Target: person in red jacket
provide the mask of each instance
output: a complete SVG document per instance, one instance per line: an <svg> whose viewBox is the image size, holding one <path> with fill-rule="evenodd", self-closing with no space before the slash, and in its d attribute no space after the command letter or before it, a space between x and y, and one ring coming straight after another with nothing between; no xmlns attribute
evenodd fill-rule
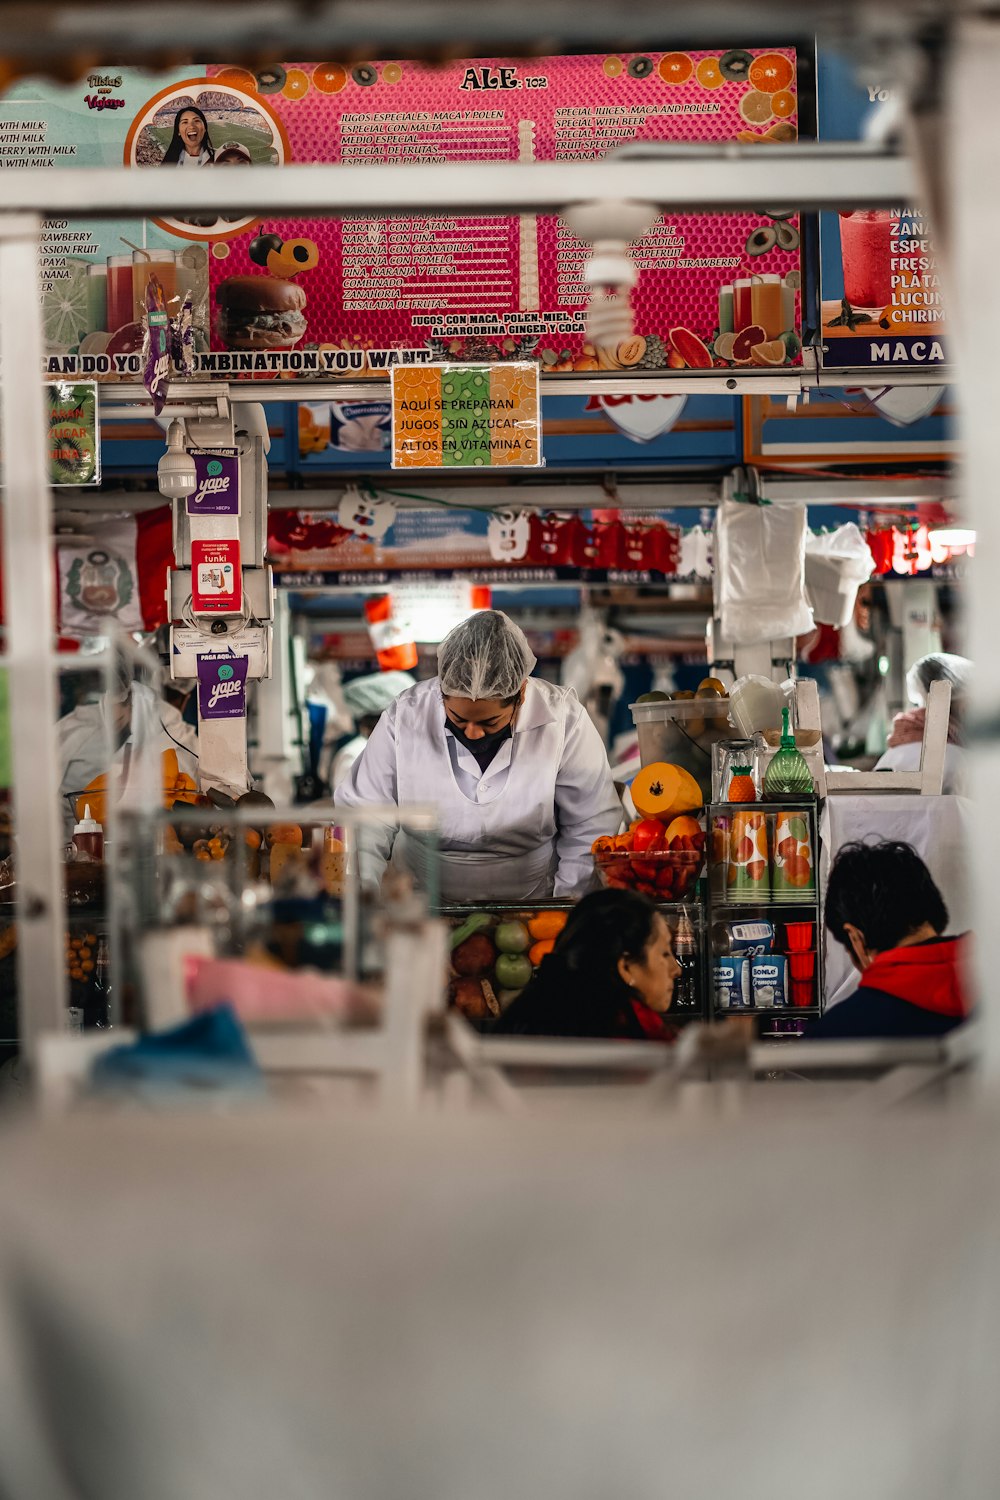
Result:
<svg viewBox="0 0 1000 1500"><path fill-rule="evenodd" d="M968 1017L971 1007L964 976L969 936L943 937L949 919L946 905L926 865L908 843L886 842L848 844L839 851L830 873L825 904L825 926L848 951L861 976L858 990L828 1011L806 1034L809 1038L910 1037L942 1035Z"/></svg>

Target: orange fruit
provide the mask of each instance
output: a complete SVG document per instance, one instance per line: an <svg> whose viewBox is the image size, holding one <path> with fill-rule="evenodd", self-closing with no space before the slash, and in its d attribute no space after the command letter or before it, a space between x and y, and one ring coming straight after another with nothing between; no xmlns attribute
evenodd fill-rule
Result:
<svg viewBox="0 0 1000 1500"><path fill-rule="evenodd" d="M300 69L289 69L286 75L286 79L281 91L284 96L294 100L302 98L309 91L310 83L308 75Z"/></svg>
<svg viewBox="0 0 1000 1500"><path fill-rule="evenodd" d="M691 59L686 53L676 52L664 55L659 64L659 75L667 83L673 85L685 84L691 77L694 71L694 66Z"/></svg>
<svg viewBox="0 0 1000 1500"><path fill-rule="evenodd" d="M313 85L320 93L331 94L338 93L345 87L348 75L346 69L338 63L323 63L318 65L313 69L312 80Z"/></svg>
<svg viewBox="0 0 1000 1500"><path fill-rule="evenodd" d="M625 66L618 56L608 56L603 63L603 70L606 76L610 78L615 78L621 75Z"/></svg>
<svg viewBox="0 0 1000 1500"><path fill-rule="evenodd" d="M795 93L789 90L780 90L771 95L772 110L775 116L784 118L794 113L797 105L797 99Z"/></svg>
<svg viewBox="0 0 1000 1500"><path fill-rule="evenodd" d="M707 57L698 62L695 72L698 82L705 88L713 90L722 86L725 81L720 69L718 57Z"/></svg>
<svg viewBox="0 0 1000 1500"><path fill-rule="evenodd" d="M533 967L537 968L545 957L552 952L554 945L554 939L547 939L536 942L530 949L528 955L529 960Z"/></svg>
<svg viewBox="0 0 1000 1500"><path fill-rule="evenodd" d="M257 85L255 75L248 70L237 67L227 67L214 76L214 81L240 90L244 92L252 94L257 92Z"/></svg>
<svg viewBox="0 0 1000 1500"><path fill-rule="evenodd" d="M795 71L792 62L786 57L777 53L766 53L754 59L748 70L748 80L753 88L769 94L788 89L795 79Z"/></svg>
<svg viewBox="0 0 1000 1500"><path fill-rule="evenodd" d="M536 913L528 922L529 933L537 940L547 940L554 941L562 931L568 920L568 912L547 910Z"/></svg>
<svg viewBox="0 0 1000 1500"><path fill-rule="evenodd" d="M771 119L773 113L770 94L755 90L749 90L740 101L740 112L744 119L753 124L763 124Z"/></svg>

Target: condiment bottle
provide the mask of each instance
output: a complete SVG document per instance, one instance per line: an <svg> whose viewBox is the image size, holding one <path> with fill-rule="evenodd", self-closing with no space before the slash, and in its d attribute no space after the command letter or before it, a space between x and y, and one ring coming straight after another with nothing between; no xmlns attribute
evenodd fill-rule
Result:
<svg viewBox="0 0 1000 1500"><path fill-rule="evenodd" d="M728 790L728 803L751 803L757 800L756 789L750 767L741 765L733 767Z"/></svg>
<svg viewBox="0 0 1000 1500"><path fill-rule="evenodd" d="M104 838L102 826L92 817L90 806L86 804L83 818L73 828L72 841L78 851L96 861L102 861L104 856Z"/></svg>
<svg viewBox="0 0 1000 1500"><path fill-rule="evenodd" d="M794 736L790 730L790 710L786 706L782 711L782 731L779 748L767 768L764 777L763 788L765 800L780 798L807 798L814 795L814 783L806 761L796 746Z"/></svg>

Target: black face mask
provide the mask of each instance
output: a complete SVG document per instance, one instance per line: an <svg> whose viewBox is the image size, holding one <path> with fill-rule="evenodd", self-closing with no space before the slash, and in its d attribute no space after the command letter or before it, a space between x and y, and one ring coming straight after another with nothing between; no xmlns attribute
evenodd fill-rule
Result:
<svg viewBox="0 0 1000 1500"><path fill-rule="evenodd" d="M491 760L495 755L504 741L512 737L512 723L507 724L500 730L487 734L475 739L469 739L464 731L456 726L450 719L445 718L446 729L464 746L468 749L480 763Z"/></svg>

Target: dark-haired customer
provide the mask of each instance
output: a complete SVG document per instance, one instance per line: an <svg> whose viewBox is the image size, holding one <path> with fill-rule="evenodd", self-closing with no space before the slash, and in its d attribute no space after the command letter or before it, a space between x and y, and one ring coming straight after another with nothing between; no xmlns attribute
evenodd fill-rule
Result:
<svg viewBox="0 0 1000 1500"><path fill-rule="evenodd" d="M904 842L852 843L840 849L829 875L824 922L833 937L845 947L861 976L857 990L826 1013L806 1034L810 1039L938 1036L950 1031L968 1016L971 1007L964 975L969 937L943 937L948 921L947 907L928 869L912 847Z"/></svg>
<svg viewBox="0 0 1000 1500"><path fill-rule="evenodd" d="M536 1036L674 1041L676 1034L665 1019L681 969L674 955L672 934L668 923L649 900L637 893L620 890L604 890L587 895L576 905L552 952L545 958L529 985L498 1020L493 1032Z"/></svg>

